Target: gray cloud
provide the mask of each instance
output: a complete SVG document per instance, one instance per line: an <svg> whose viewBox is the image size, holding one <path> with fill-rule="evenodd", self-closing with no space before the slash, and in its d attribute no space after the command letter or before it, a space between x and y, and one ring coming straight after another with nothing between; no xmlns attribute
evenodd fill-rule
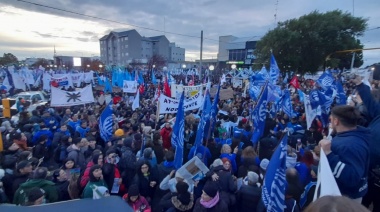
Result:
<svg viewBox="0 0 380 212"><path fill-rule="evenodd" d="M276 0L241 0L237 1L223 0L183 0L179 1L157 0L148 1L132 0L125 1L121 0L83 0L79 1L71 0L59 0L52 2L44 0L29 0L34 2L100 17L128 24L146 27L164 31L169 40L184 48L189 52L198 52L200 43L199 38L193 38L168 33L173 32L200 37L200 31L204 30L204 37L217 40L220 35L234 35L240 37L247 37L262 36L269 30L275 28L275 18ZM281 21L302 16L315 10L322 12L338 9L350 12L354 10L355 16L362 16L368 18L369 28L380 26L377 22L380 18L378 11L380 0L353 0L356 5L353 9L351 1L343 0L330 1L330 0L309 1L305 0L288 0L279 2L277 9L277 21ZM100 35L92 32L82 32L80 37L72 38L84 42L94 42L102 36L116 29L127 29L136 28L142 36L152 36L164 33L121 24L87 18L61 11L57 11L12 0L2 0L1 4L10 5L27 10L67 17L92 20L109 26L109 30ZM379 37L373 34L378 34L380 30L366 33L361 39L366 46L379 43ZM210 40L204 40L205 52L214 52L215 57L218 47L218 42ZM58 35L49 34L53 37Z"/></svg>

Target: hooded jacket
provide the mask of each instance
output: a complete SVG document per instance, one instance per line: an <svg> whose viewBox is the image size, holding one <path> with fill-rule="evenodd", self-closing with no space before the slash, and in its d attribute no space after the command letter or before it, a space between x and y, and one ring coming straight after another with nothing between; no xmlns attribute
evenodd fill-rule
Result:
<svg viewBox="0 0 380 212"><path fill-rule="evenodd" d="M342 194L354 199L362 197L366 194L368 186L367 183L367 178L369 166L370 154L368 145L371 134L369 129L358 126L357 129L339 133L332 139L331 148L331 153L327 155L330 166L339 188Z"/></svg>
<svg viewBox="0 0 380 212"><path fill-rule="evenodd" d="M24 204L26 201L27 196L26 194L31 188L36 187L43 189L45 192L45 197L48 203L50 203L57 202L59 197L58 194L57 190L54 183L50 181L43 179L33 179L21 184L20 188L16 191L13 201L13 204L20 205L20 204Z"/></svg>
<svg viewBox="0 0 380 212"><path fill-rule="evenodd" d="M177 193L169 193L162 197L159 204L162 207L166 210L167 210L173 207L174 211L181 212L185 212L189 211L190 212L194 205L194 199L193 194L190 194L190 198L185 200L181 200L178 196Z"/></svg>
<svg viewBox="0 0 380 212"><path fill-rule="evenodd" d="M81 149L77 149L73 148L73 145L70 145L67 149L68 156L66 157L69 159L73 159L75 162L75 164L80 165L78 166L82 169L86 166L84 154L85 153L81 152Z"/></svg>
<svg viewBox="0 0 380 212"><path fill-rule="evenodd" d="M375 168L376 166L380 165L380 146L379 142L380 138L380 103L374 100L374 99L371 94L369 86L368 86L363 83L361 83L361 84L357 86L357 90L368 112L369 123L368 128L370 129L371 133L371 137L369 141L370 153L370 168Z"/></svg>

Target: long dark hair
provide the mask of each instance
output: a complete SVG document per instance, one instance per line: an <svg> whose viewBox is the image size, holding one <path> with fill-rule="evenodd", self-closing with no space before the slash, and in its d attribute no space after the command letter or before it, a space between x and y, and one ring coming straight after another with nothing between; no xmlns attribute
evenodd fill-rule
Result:
<svg viewBox="0 0 380 212"><path fill-rule="evenodd" d="M101 169L101 166L99 165L95 165L90 168L89 179L90 182L96 182L100 180L101 179L96 178L93 174L94 171L98 169Z"/></svg>

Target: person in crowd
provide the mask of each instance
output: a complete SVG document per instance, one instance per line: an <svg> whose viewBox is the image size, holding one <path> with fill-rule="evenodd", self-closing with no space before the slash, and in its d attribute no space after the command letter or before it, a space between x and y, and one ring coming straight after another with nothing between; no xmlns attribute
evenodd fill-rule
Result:
<svg viewBox="0 0 380 212"><path fill-rule="evenodd" d="M43 167L38 167L33 173L31 178L26 182L20 185L14 196L13 203L13 204L20 205L25 204L27 201L27 197L26 195L32 188L37 187L44 190L45 194L45 198L47 203L52 203L58 201L59 195L54 183L46 179L48 171L47 168Z"/></svg>
<svg viewBox="0 0 380 212"><path fill-rule="evenodd" d="M224 200L225 203L229 206L233 206L236 202L235 193L237 189L236 184L235 182L236 178L232 173L232 167L231 163L228 158L223 158L222 161L223 165L215 167L209 172L211 173L207 173L206 176L210 177L210 180L217 183L220 193L220 198Z"/></svg>
<svg viewBox="0 0 380 212"><path fill-rule="evenodd" d="M50 112L49 110L45 110L43 113L42 117L44 124L45 127L49 129L50 129L51 132L55 132L58 128L59 127L59 123L56 119L55 117L51 116Z"/></svg>
<svg viewBox="0 0 380 212"><path fill-rule="evenodd" d="M70 119L67 123L67 126L71 129L69 129L71 134L74 135L75 131L76 131L77 127L81 126L81 120L78 118L78 114L73 114L71 117L71 121Z"/></svg>
<svg viewBox="0 0 380 212"><path fill-rule="evenodd" d="M138 185L141 195L143 195L148 201L149 202L152 200L158 181L157 175L154 169L153 171L149 162L145 160L141 160L143 161L139 161L136 167L136 176L134 177L133 184L134 184Z"/></svg>
<svg viewBox="0 0 380 212"><path fill-rule="evenodd" d="M211 182L210 183L206 183L202 191L202 196L196 200L193 211L196 212L228 212L228 206L220 197L218 189L218 188L219 187Z"/></svg>
<svg viewBox="0 0 380 212"><path fill-rule="evenodd" d="M182 181L176 184L176 193L168 193L164 196L162 198L160 201L160 206L164 208L165 211L172 210L172 211L185 212L191 212L194 204L194 197L192 193L188 192L189 188L188 184Z"/></svg>
<svg viewBox="0 0 380 212"><path fill-rule="evenodd" d="M137 156L141 156L137 159L140 160L146 160L150 162L151 167L155 169L156 167L157 169L157 160L153 150L151 149L153 148L147 147L149 148L144 148L143 153L141 153L141 149L139 152L138 150Z"/></svg>
<svg viewBox="0 0 380 212"><path fill-rule="evenodd" d="M39 138L43 135L45 135L47 139L45 146L50 147L52 143L53 135L49 128L47 128L45 124L40 124L40 130L39 130L35 133L34 133L32 142L34 143L32 144L37 144L39 142Z"/></svg>
<svg viewBox="0 0 380 212"><path fill-rule="evenodd" d="M12 189L11 190L11 195L13 196L16 192L20 185L24 183L29 179L30 175L33 171L32 166L30 162L26 160L22 160L24 161L19 162L16 166L15 172L12 181L13 181L11 185Z"/></svg>
<svg viewBox="0 0 380 212"><path fill-rule="evenodd" d="M30 189L26 195L27 195L27 202L24 203L23 206L32 206L41 205L45 203L45 191L42 189L38 187L34 187Z"/></svg>
<svg viewBox="0 0 380 212"><path fill-rule="evenodd" d="M102 152L101 152L97 150L93 152L92 156L92 160L88 162L87 166L81 178L80 182L80 186L83 188L85 187L89 180L89 176L91 167L95 165L99 165L102 167L104 163L104 158Z"/></svg>
<svg viewBox="0 0 380 212"><path fill-rule="evenodd" d="M59 197L58 200L59 201L66 201L71 199L68 190L69 184L67 172L63 169L58 169L53 172L53 181L58 192Z"/></svg>
<svg viewBox="0 0 380 212"><path fill-rule="evenodd" d="M174 154L172 151L168 151L166 152L165 153L165 160L160 164L159 164L157 168L158 172L158 178L159 182L162 182L164 178L170 174L174 169L175 171L174 162Z"/></svg>
<svg viewBox="0 0 380 212"><path fill-rule="evenodd" d="M20 133L16 131L14 131L10 133L10 140L15 144L15 148L18 149L23 150L21 151L29 150L27 143L27 141L24 133Z"/></svg>
<svg viewBox="0 0 380 212"><path fill-rule="evenodd" d="M196 156L207 166L208 166L208 162L211 158L211 154L209 149L208 149L206 145L206 141L204 141L202 145L198 146L199 147L194 146L191 148L188 156L188 160L190 160L195 156Z"/></svg>
<svg viewBox="0 0 380 212"><path fill-rule="evenodd" d="M77 138L73 139L72 143L67 149L68 156L67 157L68 159L72 159L75 163L76 164L82 169L86 166L84 153L87 140L85 139L80 138Z"/></svg>
<svg viewBox="0 0 380 212"><path fill-rule="evenodd" d="M32 112L32 116L31 116L29 121L32 123L36 123L39 124L44 122L40 115L40 112L37 110L33 110Z"/></svg>
<svg viewBox="0 0 380 212"><path fill-rule="evenodd" d="M128 193L123 196L123 198L126 202L133 210L134 211L147 212L151 212L151 208L148 202L145 198L145 197L141 195L139 190L139 186L135 184L133 184L129 187L128 192Z"/></svg>
<svg viewBox="0 0 380 212"><path fill-rule="evenodd" d="M356 201L344 196L323 196L312 203L303 211L306 212L317 212L334 211L355 212L369 212L366 208Z"/></svg>
<svg viewBox="0 0 380 212"><path fill-rule="evenodd" d="M95 165L90 168L89 179L89 180L83 191L83 193L82 197L85 198L93 198L93 189L100 186L106 186L106 184L103 179L102 171L102 167L99 165Z"/></svg>
<svg viewBox="0 0 380 212"><path fill-rule="evenodd" d="M251 212L258 211L259 203L260 205L261 195L261 189L258 185L259 180L259 176L254 172L250 171L249 170L246 177L247 183L248 184L243 184L238 191L236 197L237 195L237 201L238 211L245 212Z"/></svg>
<svg viewBox="0 0 380 212"><path fill-rule="evenodd" d="M48 155L48 150L46 146L46 143L48 139L46 135L41 135L39 138L37 145L33 148L33 156L37 158L38 159L44 159L44 157Z"/></svg>
<svg viewBox="0 0 380 212"><path fill-rule="evenodd" d="M121 153L121 159L118 165L122 174L123 181L127 188L128 187L129 187L135 176L136 170L137 169L136 165L137 161L136 156L133 152L133 142L132 138L125 138L123 142L123 146L122 146L120 151Z"/></svg>
<svg viewBox="0 0 380 212"><path fill-rule="evenodd" d="M168 122L166 123L165 124L164 128L161 129L160 134L162 138L163 142L163 148L168 150L171 149L171 140L170 140L171 138L172 128L170 123Z"/></svg>
<svg viewBox="0 0 380 212"><path fill-rule="evenodd" d="M66 109L64 115L62 116L61 123L60 122L61 126L62 126L67 124L71 117L72 113L70 109L68 109L70 108Z"/></svg>
<svg viewBox="0 0 380 212"><path fill-rule="evenodd" d="M319 144L327 156L331 169L336 180L341 193L361 203L362 198L366 193L368 189L368 182L369 162L370 153L369 148L370 130L356 125L360 115L358 111L354 107L346 105L333 107L330 115L331 122L331 126L335 135L332 141L325 139L321 140Z"/></svg>
<svg viewBox="0 0 380 212"><path fill-rule="evenodd" d="M161 164L163 162L164 158L164 153L165 155L164 148L162 146L162 139L160 133L156 132L153 135L153 147L152 147L157 160L157 164Z"/></svg>
<svg viewBox="0 0 380 212"><path fill-rule="evenodd" d="M90 128L88 126L87 128L87 123L86 121L82 121L79 126L76 127L74 137L86 138L87 134L90 132Z"/></svg>
<svg viewBox="0 0 380 212"><path fill-rule="evenodd" d="M52 142L53 147L57 147L64 136L72 137L71 136L70 131L68 129L66 124L63 124L54 134Z"/></svg>
<svg viewBox="0 0 380 212"><path fill-rule="evenodd" d="M95 150L99 150L99 151L103 152L103 150L102 146L96 144L96 138L93 136L87 136L88 146L87 150L84 153L84 154L86 161L90 161L91 158L93 153Z"/></svg>
<svg viewBox="0 0 380 212"><path fill-rule="evenodd" d="M317 181L318 166L312 166L311 171L312 180L305 186L304 191L301 196L300 199L299 205L302 210L305 210L306 206L307 208L309 204L313 202L315 192Z"/></svg>
<svg viewBox="0 0 380 212"><path fill-rule="evenodd" d="M120 159L120 158L116 152L115 149L110 149L106 152L105 157L105 162L102 168L103 172L103 178L106 184L106 186L111 192L111 194L118 194L123 195L125 192L125 188L123 183L121 182L123 181L120 170L119 169L117 164L119 163ZM113 189L112 189L115 184L119 187L118 191L113 191Z"/></svg>
<svg viewBox="0 0 380 212"><path fill-rule="evenodd" d="M236 156L236 155L238 151L238 147L236 147L235 146L234 151L232 154L231 146L227 144L225 144L222 146L220 158L227 158L230 162L232 166L232 173L235 173L237 171Z"/></svg>
<svg viewBox="0 0 380 212"><path fill-rule="evenodd" d="M259 163L259 159L253 147L251 146L247 146L242 152L241 160L242 164L243 165L239 166L237 174L237 177L240 178L247 176L248 172L249 171L253 171L257 173L259 173L259 166L258 168Z"/></svg>

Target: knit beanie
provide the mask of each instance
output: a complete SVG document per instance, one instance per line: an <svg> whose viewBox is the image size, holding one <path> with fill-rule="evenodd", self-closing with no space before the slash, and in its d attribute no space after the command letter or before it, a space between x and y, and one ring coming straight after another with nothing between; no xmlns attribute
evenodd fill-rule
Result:
<svg viewBox="0 0 380 212"><path fill-rule="evenodd" d="M208 183L204 186L203 190L206 194L212 198L213 198L217 195L218 189L217 185L214 183Z"/></svg>
<svg viewBox="0 0 380 212"><path fill-rule="evenodd" d="M124 131L121 129L117 129L114 134L116 137L120 137L124 136Z"/></svg>

